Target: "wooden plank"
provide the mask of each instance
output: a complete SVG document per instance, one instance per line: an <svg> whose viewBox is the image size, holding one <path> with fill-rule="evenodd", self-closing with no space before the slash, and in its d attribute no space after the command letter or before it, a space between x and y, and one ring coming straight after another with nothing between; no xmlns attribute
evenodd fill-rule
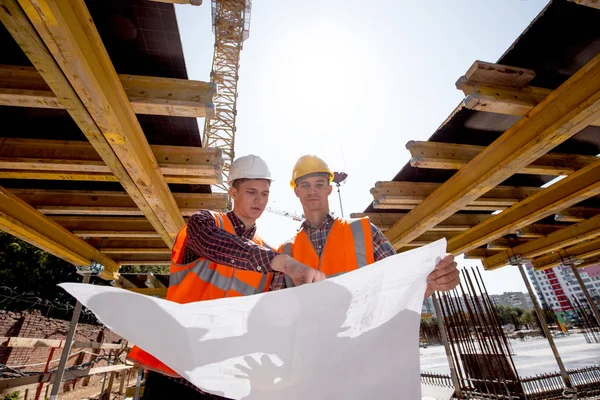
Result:
<svg viewBox="0 0 600 400"><path fill-rule="evenodd" d="M142 213L126 192L98 191L45 190L41 189L9 189L13 194L45 214L106 215L141 215ZM198 193L173 193L176 203L181 208L183 215L188 215L200 209L222 210L226 209L227 199L227 194L219 193L208 194Z"/></svg>
<svg viewBox="0 0 600 400"><path fill-rule="evenodd" d="M593 217L600 214L600 208L574 206L560 211L555 214L555 220L561 222L580 222Z"/></svg>
<svg viewBox="0 0 600 400"><path fill-rule="evenodd" d="M600 160L572 174L560 181L499 214L492 217L481 224L452 238L448 243L448 251L459 254L471 250L511 232L515 231L580 202L586 199L600 194Z"/></svg>
<svg viewBox="0 0 600 400"><path fill-rule="evenodd" d="M535 77L535 71L528 69L521 68L485 62L477 60L472 65L467 71L464 77L466 81L472 84L481 83L516 88L521 88L526 87L531 80ZM460 85L457 81L457 87L461 89Z"/></svg>
<svg viewBox="0 0 600 400"><path fill-rule="evenodd" d="M401 209L411 209L420 204L430 195L442 185L437 183L417 182L377 182L371 192L374 198L374 208ZM501 209L505 209L516 204L520 201L539 192L541 188L515 187L506 187L500 186L492 189L479 198L475 199L463 208L465 210L478 210L493 211Z"/></svg>
<svg viewBox="0 0 600 400"><path fill-rule="evenodd" d="M486 246L487 249L493 251L509 250L521 244L530 240L531 239L512 239L500 238L502 239L497 239L489 242Z"/></svg>
<svg viewBox="0 0 600 400"><path fill-rule="evenodd" d="M402 247L445 219L484 194L559 144L563 142L600 117L600 55L598 55L576 73L541 103L529 112L526 118L522 118L482 152L450 178L431 195L387 231L386 235L397 249ZM478 247L492 238L476 246L460 251L463 252ZM591 166L590 165L562 180L563 181Z"/></svg>
<svg viewBox="0 0 600 400"><path fill-rule="evenodd" d="M76 180L85 181L119 181L90 144L85 142L20 139L0 139L0 177L10 179ZM159 161L160 170L168 183L207 184L222 183L222 151L218 149L206 149L197 147L165 146L150 146L153 152Z"/></svg>
<svg viewBox="0 0 600 400"><path fill-rule="evenodd" d="M147 274L147 278L145 282L146 286L149 288L164 289L166 289L166 287L152 272L148 272Z"/></svg>
<svg viewBox="0 0 600 400"><path fill-rule="evenodd" d="M464 145L460 144L417 141L410 141L405 145L411 154L410 165L416 168L443 169L454 170L458 170L466 165L485 149L485 146ZM597 160L597 156L590 156L556 153L548 153L521 169L516 173L542 175L568 175L589 164Z"/></svg>
<svg viewBox="0 0 600 400"><path fill-rule="evenodd" d="M472 94L468 94L463 101L465 108L479 111L518 116L524 116L534 107L542 102L546 97L552 93L552 90L531 87L520 89L509 89L491 86L478 85L465 92L473 92Z"/></svg>
<svg viewBox="0 0 600 400"><path fill-rule="evenodd" d="M5 231L58 257L77 266L88 266L94 261L99 263L105 267L100 276L106 279L113 279L117 274L119 267L117 263L39 212L35 209L5 189L0 187L0 228Z"/></svg>
<svg viewBox="0 0 600 400"><path fill-rule="evenodd" d="M150 0L148 1L156 2L172 4L179 4L186 5L188 4L198 6L202 4L203 0Z"/></svg>
<svg viewBox="0 0 600 400"><path fill-rule="evenodd" d="M596 9L600 9L600 0L568 0L575 3L576 3L580 5L591 7Z"/></svg>
<svg viewBox="0 0 600 400"><path fill-rule="evenodd" d="M454 214L442 222L442 223L431 228L430 231L461 231L467 229L480 223L493 215L491 214ZM350 218L356 218L369 217L371 222L377 226L380 230L384 231L390 227L407 213L352 213Z"/></svg>
<svg viewBox="0 0 600 400"><path fill-rule="evenodd" d="M77 379L88 376L130 369L134 367L130 365L110 365L112 366L99 367L77 370L66 370L63 379L65 381ZM29 385L36 383L47 383L53 378L54 374L52 373L44 373L46 374L36 375L25 377L4 379L0 380L0 391L12 388Z"/></svg>
<svg viewBox="0 0 600 400"><path fill-rule="evenodd" d="M133 289L127 289L129 290L136 293L145 294L143 295L157 296L162 298L166 298L167 290L166 288L135 288Z"/></svg>
<svg viewBox="0 0 600 400"><path fill-rule="evenodd" d="M52 339L29 338L17 337L0 337L0 346L14 348L64 348L64 340ZM127 342L123 344L102 343L86 341L74 341L72 347L73 348L109 349L117 350L120 349L125 349L132 346Z"/></svg>
<svg viewBox="0 0 600 400"><path fill-rule="evenodd" d="M173 245L173 239L168 231L164 227L152 208L141 189L129 174L100 130L98 126L61 70L36 31L15 0L0 0L0 20L44 79L97 152L118 178L120 183L142 211L168 245ZM46 37L51 35L40 26Z"/></svg>
<svg viewBox="0 0 600 400"><path fill-rule="evenodd" d="M567 261L578 260L584 262L592 258L600 256L600 238L588 241L572 246L565 248L561 251L531 259L532 266L537 270L541 270L555 267Z"/></svg>
<svg viewBox="0 0 600 400"><path fill-rule="evenodd" d="M132 231L128 230L124 231L106 230L102 231L80 230L74 230L73 233L75 235L82 238L160 238L159 234L155 232L143 231Z"/></svg>
<svg viewBox="0 0 600 400"><path fill-rule="evenodd" d="M0 138L0 157L14 158L55 159L86 160L99 162L103 160L93 146L88 141L70 141L39 139ZM222 150L215 148L207 148L188 146L150 145L150 149L161 167L166 167L170 165L182 166L189 165L202 165L219 167L223 165Z"/></svg>
<svg viewBox="0 0 600 400"><path fill-rule="evenodd" d="M171 250L168 248L103 248L102 251L106 254L119 254L117 255L126 254L142 254L146 255L165 254L171 254Z"/></svg>
<svg viewBox="0 0 600 400"><path fill-rule="evenodd" d="M95 26L89 23L91 17L83 0L74 0L66 2L52 0L44 1L44 7L37 6L30 0L19 0L23 10L52 54L57 63L114 152L141 193L160 223L171 239L166 242L170 245L184 222L176 203L162 175L126 94L122 86Z"/></svg>
<svg viewBox="0 0 600 400"><path fill-rule="evenodd" d="M477 259L481 260L499 253L497 251L493 251L486 248L477 248L465 253L464 256L465 259Z"/></svg>
<svg viewBox="0 0 600 400"><path fill-rule="evenodd" d="M483 260L483 264L486 269L495 269L506 265L510 257L518 257L522 259L528 259L557 251L562 248L576 244L600 236L600 215L587 220L553 232L539 239L513 247L512 251L507 253L501 253L487 258Z"/></svg>
<svg viewBox="0 0 600 400"><path fill-rule="evenodd" d="M118 182L117 178L111 174L104 172L100 173L88 172L51 171L29 170L0 170L0 179L24 179L47 180L93 181L112 182ZM208 185L214 184L222 182L222 173L217 173L216 169L212 167L201 167L198 171L201 175L205 174L210 176L200 176L178 175L164 176L164 180L169 183Z"/></svg>
<svg viewBox="0 0 600 400"><path fill-rule="evenodd" d="M124 230L155 232L151 224L144 217L114 217L82 216L50 216L51 219L69 231L80 230L90 230L99 231L114 230L117 228Z"/></svg>
<svg viewBox="0 0 600 400"><path fill-rule="evenodd" d="M145 254L119 254L114 256L115 262L121 265L170 265L171 255L170 253L163 253L161 254L153 254L149 255ZM151 262L154 264L144 264L147 262Z"/></svg>
<svg viewBox="0 0 600 400"><path fill-rule="evenodd" d="M118 75L135 113L142 114L190 117L214 117L214 111L213 98L216 94L216 87L215 83L169 78L150 77L131 75ZM34 67L0 65L0 105L39 108L65 109L60 101Z"/></svg>
<svg viewBox="0 0 600 400"><path fill-rule="evenodd" d="M519 238L540 238L567 227L569 226L565 224L532 224L534 225L527 226L520 229L516 232Z"/></svg>

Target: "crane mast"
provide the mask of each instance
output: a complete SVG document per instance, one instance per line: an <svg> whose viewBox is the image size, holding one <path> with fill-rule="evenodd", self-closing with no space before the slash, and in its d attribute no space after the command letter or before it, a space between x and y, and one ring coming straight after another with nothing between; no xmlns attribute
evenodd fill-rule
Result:
<svg viewBox="0 0 600 400"><path fill-rule="evenodd" d="M237 107L237 92L239 72L240 53L243 47L243 42L248 38L251 12L251 0L212 0L212 19L215 41L213 61L211 75L211 81L217 85L217 94L214 99L215 117L205 119L203 146L220 148L223 152L224 163L223 168L223 183L214 185L218 189L227 191L226 181L232 161L235 156L235 142Z"/></svg>

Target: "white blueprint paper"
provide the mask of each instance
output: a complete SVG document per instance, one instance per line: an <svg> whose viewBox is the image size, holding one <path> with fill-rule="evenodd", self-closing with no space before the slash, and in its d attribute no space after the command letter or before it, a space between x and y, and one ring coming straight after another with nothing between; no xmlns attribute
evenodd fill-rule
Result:
<svg viewBox="0 0 600 400"><path fill-rule="evenodd" d="M289 400L348 399L421 399L418 336L421 307L426 286L426 277L445 253L446 241L441 240L426 246L396 255L359 270L314 284L257 295L184 304L179 304L113 287L67 283L60 285L95 313L99 320L113 331L149 352L203 390L233 399Z"/></svg>

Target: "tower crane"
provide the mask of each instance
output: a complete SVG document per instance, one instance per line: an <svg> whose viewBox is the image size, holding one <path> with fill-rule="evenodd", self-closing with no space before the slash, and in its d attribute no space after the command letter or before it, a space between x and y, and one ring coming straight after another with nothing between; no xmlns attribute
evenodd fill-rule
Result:
<svg viewBox="0 0 600 400"><path fill-rule="evenodd" d="M268 207L264 210L266 211L273 214L293 219L295 221L302 221L303 217L291 212L284 211L284 210L277 209L270 207Z"/></svg>
<svg viewBox="0 0 600 400"><path fill-rule="evenodd" d="M240 53L243 47L243 43L249 36L249 31L251 11L251 0L211 0L213 31L215 35L215 40L213 60L211 75L211 81L217 85L217 93L214 99L215 115L212 119L206 118L205 123L203 141L203 147L214 147L222 149L224 161L223 169L223 183L227 179L231 163L235 155L234 147L236 130L238 73L239 69ZM220 190L228 191L225 183L213 185Z"/></svg>

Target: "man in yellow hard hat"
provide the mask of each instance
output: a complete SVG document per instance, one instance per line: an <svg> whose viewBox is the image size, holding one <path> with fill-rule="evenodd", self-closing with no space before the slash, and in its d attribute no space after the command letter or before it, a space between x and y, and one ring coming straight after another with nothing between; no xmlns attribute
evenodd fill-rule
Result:
<svg viewBox="0 0 600 400"><path fill-rule="evenodd" d="M325 278L322 273L300 263L289 256L277 253L263 242L256 234L256 222L266 207L269 197L271 174L267 164L259 156L249 155L236 159L232 164L227 181L234 204L233 210L227 213L220 213L207 210L200 210L193 214L186 225L178 233L172 252L167 300L184 303L248 295L279 289L283 283L283 274L296 284L317 282ZM199 391L158 359L136 346L128 353L128 360L148 370L143 400L190 399L221 399L216 396Z"/></svg>
<svg viewBox="0 0 600 400"><path fill-rule="evenodd" d="M302 205L305 218L299 231L292 239L282 244L279 251L291 256L302 263L323 272L327 277L339 275L365 266L395 254L395 250L383 233L366 218L354 219L335 218L330 214L328 198L332 191L333 173L325 161L314 155L306 155L299 158L294 167L290 184ZM444 291L453 289L459 282L459 273L452 254L447 254L427 279L428 285L425 295L426 299L436 290ZM287 287L295 286L293 280L286 278Z"/></svg>

